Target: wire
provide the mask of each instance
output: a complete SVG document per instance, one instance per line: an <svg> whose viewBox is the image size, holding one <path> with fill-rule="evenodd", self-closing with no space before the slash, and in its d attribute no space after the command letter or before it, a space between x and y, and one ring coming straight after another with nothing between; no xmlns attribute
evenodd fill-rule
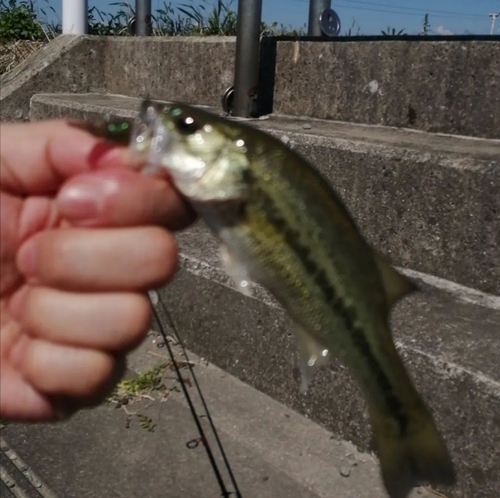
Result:
<svg viewBox="0 0 500 498"><path fill-rule="evenodd" d="M433 13L427 9L414 9L422 11L420 13L414 12L410 12L402 10L395 11L395 10L380 9L356 6L351 5L351 3L359 3L376 6L383 6L388 4L376 4L369 2L364 2L352 0L349 0L348 5L339 4L339 1L337 0L334 6L345 8L349 8L354 10L365 11L388 13L411 16L421 17L426 13ZM475 19L483 19L486 17L473 14L461 13L452 13L450 14L434 14L434 17L447 18ZM407 7L400 7L392 5L387 6L399 9L412 9ZM310 0L293 0L304 4ZM439 12L445 12L444 10Z"/></svg>
<svg viewBox="0 0 500 498"><path fill-rule="evenodd" d="M463 16L469 18L477 18L484 19L483 15L472 14L464 12L446 11L409 7L403 6L399 6L392 4L375 3L361 0L348 0L349 5L351 3L367 5L378 7L384 7L395 8L401 10L406 10L425 13L445 14L455 16Z"/></svg>
<svg viewBox="0 0 500 498"><path fill-rule="evenodd" d="M216 428L198 382L198 381L188 357L187 352L181 340L176 327L170 314L160 295L157 293L159 302L166 316L170 328L173 332L176 340L180 347L191 375L211 429L214 436L225 466L232 484L234 488L234 492L237 498L242 498L241 494L226 454L221 442ZM158 314L153 303L150 299L153 312L161 334L175 369L178 378L200 435L200 438L204 446L220 487L223 497L229 497L231 493L227 489L221 475L199 419L185 384L174 356Z"/></svg>

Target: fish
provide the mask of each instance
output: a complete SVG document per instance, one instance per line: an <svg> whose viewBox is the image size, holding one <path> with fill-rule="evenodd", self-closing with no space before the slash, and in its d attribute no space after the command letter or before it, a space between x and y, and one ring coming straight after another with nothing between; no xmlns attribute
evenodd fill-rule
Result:
<svg viewBox="0 0 500 498"><path fill-rule="evenodd" d="M143 162L143 171L148 174L164 172L210 228L220 244L222 263L242 293L251 294L250 283L260 284L272 294L292 319L298 348L302 392L306 391L317 369L327 364L335 356L345 363L365 397L380 463L382 480L390 498L405 498L413 487L423 483L452 486L456 481L455 469L448 449L429 409L417 391L396 349L389 323L391 309L397 302L417 290L416 285L393 267L363 237L352 216L331 185L306 158L275 137L243 121L237 121L182 102L166 105L145 100L129 135L131 149Z"/></svg>

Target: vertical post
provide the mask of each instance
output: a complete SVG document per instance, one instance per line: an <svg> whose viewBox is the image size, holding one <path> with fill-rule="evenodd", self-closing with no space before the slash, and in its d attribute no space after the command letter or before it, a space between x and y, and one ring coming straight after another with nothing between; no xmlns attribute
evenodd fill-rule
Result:
<svg viewBox="0 0 500 498"><path fill-rule="evenodd" d="M490 35L492 35L494 34L494 30L495 22L496 18L500 16L500 13L496 12L492 13L490 13L489 16L490 16L492 20L491 22Z"/></svg>
<svg viewBox="0 0 500 498"><path fill-rule="evenodd" d="M135 36L151 36L152 32L152 19L151 15L152 11L151 4L151 0L136 0L135 5L136 5L135 14Z"/></svg>
<svg viewBox="0 0 500 498"><path fill-rule="evenodd" d="M67 34L80 35L88 33L88 7L87 0L62 0L63 34Z"/></svg>
<svg viewBox="0 0 500 498"><path fill-rule="evenodd" d="M234 103L232 113L234 116L247 117L251 116L252 105L256 96L259 72L260 31L261 27L262 4L262 0L238 0L237 32L235 66Z"/></svg>
<svg viewBox="0 0 500 498"><path fill-rule="evenodd" d="M323 11L331 7L331 0L310 0L309 10L308 29L308 36L314 36L318 37L323 36L323 33L320 26L320 16Z"/></svg>

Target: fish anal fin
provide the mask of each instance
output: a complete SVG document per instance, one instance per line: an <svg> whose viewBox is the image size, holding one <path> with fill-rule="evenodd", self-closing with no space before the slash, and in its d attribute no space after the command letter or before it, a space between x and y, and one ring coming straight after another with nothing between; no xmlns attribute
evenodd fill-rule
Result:
<svg viewBox="0 0 500 498"><path fill-rule="evenodd" d="M224 245L221 245L220 250L220 258L223 266L226 272L234 282L238 291L248 297L253 296L250 288L250 282L248 272L245 266L243 265L235 258L232 255Z"/></svg>
<svg viewBox="0 0 500 498"><path fill-rule="evenodd" d="M299 365L301 376L301 384L300 389L301 393L305 393L307 390L314 375L318 368L326 365L330 359L330 352L325 346L321 344L310 334L299 325L295 324L294 329L297 340L299 359Z"/></svg>
<svg viewBox="0 0 500 498"><path fill-rule="evenodd" d="M385 289L389 307L390 308L397 302L405 296L419 289L411 280L391 266L381 254L375 251L375 260Z"/></svg>

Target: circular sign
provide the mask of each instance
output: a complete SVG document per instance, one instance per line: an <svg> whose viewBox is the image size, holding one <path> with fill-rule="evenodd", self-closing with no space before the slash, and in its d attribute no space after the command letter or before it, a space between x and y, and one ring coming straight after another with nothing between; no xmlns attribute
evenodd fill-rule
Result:
<svg viewBox="0 0 500 498"><path fill-rule="evenodd" d="M332 37L338 36L339 32L340 34L341 24L340 19L337 13L331 8L327 8L321 13L320 18L320 24L322 32L327 36Z"/></svg>

